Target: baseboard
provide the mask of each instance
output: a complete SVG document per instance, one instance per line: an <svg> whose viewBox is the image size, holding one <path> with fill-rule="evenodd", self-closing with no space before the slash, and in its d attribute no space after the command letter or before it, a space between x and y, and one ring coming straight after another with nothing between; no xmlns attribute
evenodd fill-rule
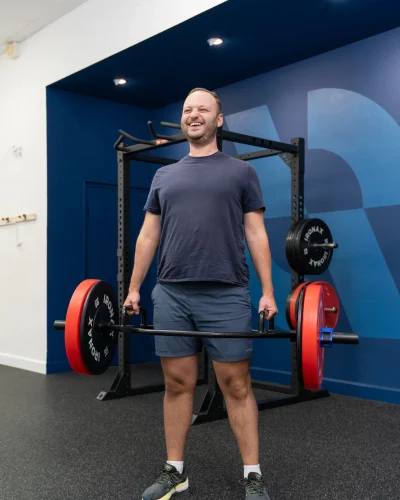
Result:
<svg viewBox="0 0 400 500"><path fill-rule="evenodd" d="M72 369L68 361L60 361L58 362L48 362L47 365L47 374L53 374L70 372L73 370Z"/></svg>
<svg viewBox="0 0 400 500"><path fill-rule="evenodd" d="M355 382L329 378L323 378L322 388L327 390L332 393L365 399L394 404L400 404L400 389L359 383ZM266 381L286 385L290 385L291 381L291 373L284 371L274 370L257 367L251 367L251 373L253 380Z"/></svg>
<svg viewBox="0 0 400 500"><path fill-rule="evenodd" d="M42 374L46 374L46 361L42 361L34 359L21 356L8 354L4 353L0 353L0 364L3 365Z"/></svg>
<svg viewBox="0 0 400 500"><path fill-rule="evenodd" d="M395 404L400 404L400 389L358 383L336 379L327 379L323 378L323 388L326 388L329 392L339 394L365 399Z"/></svg>

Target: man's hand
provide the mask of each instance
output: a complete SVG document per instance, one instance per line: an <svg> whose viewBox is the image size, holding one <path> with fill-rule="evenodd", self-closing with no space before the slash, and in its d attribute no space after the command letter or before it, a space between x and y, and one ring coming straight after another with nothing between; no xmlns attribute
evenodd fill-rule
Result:
<svg viewBox="0 0 400 500"><path fill-rule="evenodd" d="M268 320L272 319L277 313L278 311L274 297L275 296L270 294L266 295L266 294L261 297L259 304L259 311L257 312L265 311L266 315L265 314L265 319Z"/></svg>
<svg viewBox="0 0 400 500"><path fill-rule="evenodd" d="M139 304L140 300L140 296L139 292L133 291L128 293L128 295L124 303L124 307L132 307L132 309L127 309L127 314L130 316L135 315L133 314L138 315L140 312Z"/></svg>

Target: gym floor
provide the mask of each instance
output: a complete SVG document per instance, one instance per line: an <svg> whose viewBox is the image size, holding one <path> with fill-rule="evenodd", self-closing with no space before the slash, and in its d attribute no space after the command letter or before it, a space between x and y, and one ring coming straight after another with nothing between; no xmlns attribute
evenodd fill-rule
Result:
<svg viewBox="0 0 400 500"><path fill-rule="evenodd" d="M104 402L97 401L96 396L102 390L108 390L115 374L115 367L99 377L84 377L71 373L47 376L0 366L0 449L1 455L0 500L140 500L142 491L154 480L165 460L164 437L162 414L163 392ZM385 404L335 395L327 398L260 412L261 464L272 500L301 500L398 499L400 495L400 406ZM190 491L175 497L199 500L244 500L244 491L238 482L244 475L236 442L226 419L216 422L192 427L189 435L186 460L189 469ZM135 376L133 385L163 382L159 365L133 365ZM256 390L257 399L264 399L267 393ZM197 404L205 387L197 387Z"/></svg>

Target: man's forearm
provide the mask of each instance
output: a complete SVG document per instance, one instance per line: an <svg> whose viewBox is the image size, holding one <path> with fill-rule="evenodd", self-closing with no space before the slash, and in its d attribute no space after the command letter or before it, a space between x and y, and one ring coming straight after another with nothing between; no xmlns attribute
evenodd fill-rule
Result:
<svg viewBox="0 0 400 500"><path fill-rule="evenodd" d="M138 292L147 274L156 253L159 243L159 241L147 238L143 236L139 236L136 244L134 264L132 275L130 283L129 292L137 291Z"/></svg>
<svg viewBox="0 0 400 500"><path fill-rule="evenodd" d="M261 283L262 291L263 295L273 295L274 293L272 278L272 263L271 254L268 237L265 231L260 231L255 234L246 237L247 245L248 246L252 261Z"/></svg>

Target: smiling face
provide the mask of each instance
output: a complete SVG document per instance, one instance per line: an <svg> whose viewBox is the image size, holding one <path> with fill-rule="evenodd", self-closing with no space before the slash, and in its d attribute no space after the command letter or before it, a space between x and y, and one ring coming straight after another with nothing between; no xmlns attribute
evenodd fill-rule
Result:
<svg viewBox="0 0 400 500"><path fill-rule="evenodd" d="M205 145L215 140L218 127L222 125L223 119L222 115L219 111L219 106L216 100L210 93L203 91L196 91L189 95L185 101L181 121L181 127L182 131L190 143L198 145Z"/></svg>

